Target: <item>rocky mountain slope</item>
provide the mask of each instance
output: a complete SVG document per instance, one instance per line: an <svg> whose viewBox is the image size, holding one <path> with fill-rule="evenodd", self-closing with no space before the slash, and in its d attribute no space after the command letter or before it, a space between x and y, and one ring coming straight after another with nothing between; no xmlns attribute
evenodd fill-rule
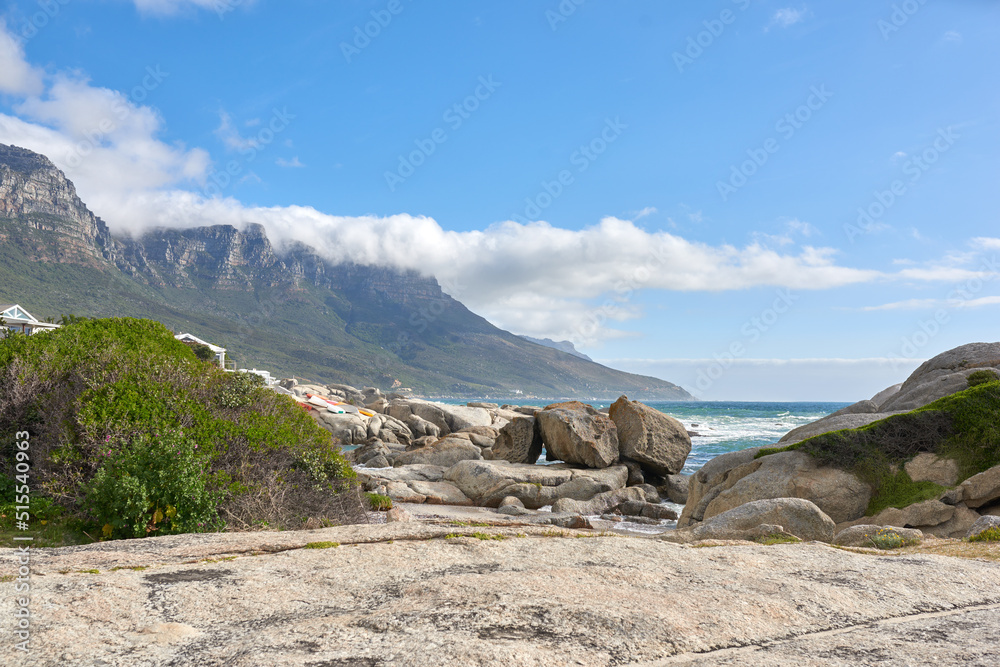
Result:
<svg viewBox="0 0 1000 667"><path fill-rule="evenodd" d="M444 293L434 279L381 267L328 263L310 248L299 245L279 254L261 226L250 224L242 231L227 225L187 229L156 230L136 239L116 238L79 198L72 183L44 156L17 147L0 145L0 301L20 303L37 316L79 315L149 317L227 348L240 364L266 368L275 373L361 386L406 387L430 395L615 398L622 393L648 400L691 400L689 393L664 380L617 371L555 349L537 345L494 326Z"/></svg>

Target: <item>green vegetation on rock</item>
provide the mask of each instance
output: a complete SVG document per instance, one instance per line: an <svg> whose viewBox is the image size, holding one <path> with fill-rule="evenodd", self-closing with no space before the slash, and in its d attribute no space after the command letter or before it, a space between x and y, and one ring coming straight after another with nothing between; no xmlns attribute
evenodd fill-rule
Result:
<svg viewBox="0 0 1000 667"><path fill-rule="evenodd" d="M59 330L32 336L15 335L0 341L0 466L5 479L15 478L15 433L29 432L33 520L41 520L43 511L92 535L116 538L220 529L294 528L364 519L364 510L351 468L328 433L316 424L294 401L261 387L257 377L224 372L210 363L201 361L164 326L151 320L122 318L76 322ZM13 487L3 485L1 502L12 500Z"/></svg>
<svg viewBox="0 0 1000 667"><path fill-rule="evenodd" d="M995 526L986 529L976 535L969 537L967 541L972 542L1000 542L1000 527Z"/></svg>
<svg viewBox="0 0 1000 667"><path fill-rule="evenodd" d="M970 388L942 398L914 411L889 417L860 428L825 433L788 446L762 449L756 457L794 450L808 453L821 463L851 472L873 487L874 491L866 515L871 516L888 507L902 507L938 496L946 489L931 482L914 482L903 468L904 464L921 452L932 452L941 457L954 459L958 463L960 481L1000 464L1000 384L995 373L984 371L994 379L983 382L976 372L970 376Z"/></svg>
<svg viewBox="0 0 1000 667"><path fill-rule="evenodd" d="M387 511L393 508L392 499L388 496L382 494L372 493L364 493L365 496L368 501L371 508L375 511Z"/></svg>

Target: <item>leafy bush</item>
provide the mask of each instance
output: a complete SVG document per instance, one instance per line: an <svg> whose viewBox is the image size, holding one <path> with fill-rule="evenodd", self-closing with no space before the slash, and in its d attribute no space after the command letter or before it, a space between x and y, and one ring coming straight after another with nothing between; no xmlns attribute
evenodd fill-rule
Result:
<svg viewBox="0 0 1000 667"><path fill-rule="evenodd" d="M1000 381L1000 377L993 371L984 369L971 373L967 378L968 387L973 387L987 383Z"/></svg>
<svg viewBox="0 0 1000 667"><path fill-rule="evenodd" d="M204 532L221 529L224 525L217 512L221 491L208 489L208 458L197 453L198 445L180 433L170 432L158 438L141 434L124 446L114 447L109 444L105 458L86 491L85 506L102 529L104 537L127 538L194 532Z"/></svg>
<svg viewBox="0 0 1000 667"><path fill-rule="evenodd" d="M260 397L258 390L262 390L264 386L264 380L261 376L249 373L237 372L226 375L219 392L219 402L224 408L235 409L243 408L252 404L255 397Z"/></svg>
<svg viewBox="0 0 1000 667"><path fill-rule="evenodd" d="M154 453L137 451L158 434L183 434L183 438L205 463L200 473L205 488L217 501L218 515L229 529L285 528L367 521L365 507L355 483L356 476L330 435L290 398L262 388L257 375L228 373L199 359L164 326L149 320L122 318L79 322L39 336L15 336L0 343L0 474L9 477L14 465L13 435L18 431L29 431L35 498L48 497L73 517L101 527L94 502L86 502L98 474L111 475L108 459L121 463ZM137 504L127 519L137 535L151 524L138 525L140 510ZM112 524L114 537L122 536L126 528ZM161 520L153 524L162 533Z"/></svg>
<svg viewBox="0 0 1000 667"><path fill-rule="evenodd" d="M214 359L215 355L213 351L208 346L199 344L191 345L191 348L197 358L203 361L210 361Z"/></svg>
<svg viewBox="0 0 1000 667"><path fill-rule="evenodd" d="M984 530L975 536L968 538L968 542L1000 542L1000 527L994 526Z"/></svg>

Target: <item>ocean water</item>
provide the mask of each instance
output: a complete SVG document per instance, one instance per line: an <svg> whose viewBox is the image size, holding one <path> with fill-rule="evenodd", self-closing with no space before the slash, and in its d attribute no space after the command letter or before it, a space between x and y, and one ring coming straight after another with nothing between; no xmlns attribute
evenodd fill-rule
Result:
<svg viewBox="0 0 1000 667"><path fill-rule="evenodd" d="M692 437L692 449L682 472L688 474L695 472L711 459L725 453L775 443L788 431L821 418L850 404L847 403L786 402L672 402L668 403L648 403L652 407L677 419L690 431L699 433Z"/></svg>

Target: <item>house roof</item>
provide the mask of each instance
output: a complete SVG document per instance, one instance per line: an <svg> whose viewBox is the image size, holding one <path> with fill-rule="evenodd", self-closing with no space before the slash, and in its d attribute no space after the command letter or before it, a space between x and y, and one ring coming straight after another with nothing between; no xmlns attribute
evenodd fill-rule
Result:
<svg viewBox="0 0 1000 667"><path fill-rule="evenodd" d="M12 304L8 305L0 305L0 317L7 319L11 319L25 321L34 323L39 321L37 319L17 304Z"/></svg>

